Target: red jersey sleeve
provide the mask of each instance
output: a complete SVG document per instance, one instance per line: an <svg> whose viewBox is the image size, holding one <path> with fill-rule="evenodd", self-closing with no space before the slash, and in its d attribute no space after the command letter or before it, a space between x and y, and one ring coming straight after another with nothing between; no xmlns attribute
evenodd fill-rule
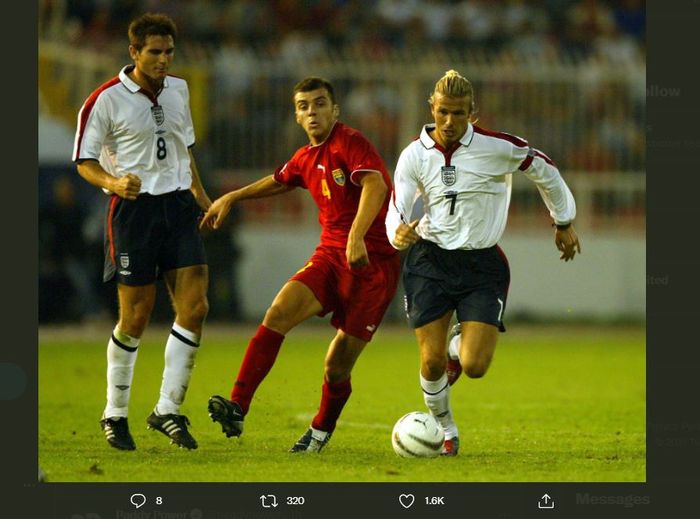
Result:
<svg viewBox="0 0 700 519"><path fill-rule="evenodd" d="M289 186L307 188L302 175L295 161L296 155L283 165L277 168L273 174L273 177L276 182Z"/></svg>
<svg viewBox="0 0 700 519"><path fill-rule="evenodd" d="M360 186L360 178L363 173L367 171L376 171L383 173L385 169L382 159L374 147L363 135L358 132L354 132L349 135L345 144L345 148L347 155L347 166L350 173L350 179L353 184Z"/></svg>

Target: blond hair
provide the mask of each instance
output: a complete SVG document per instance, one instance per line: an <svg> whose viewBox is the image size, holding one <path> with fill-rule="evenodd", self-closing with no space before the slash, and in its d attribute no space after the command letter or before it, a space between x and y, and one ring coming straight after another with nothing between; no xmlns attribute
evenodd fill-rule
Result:
<svg viewBox="0 0 700 519"><path fill-rule="evenodd" d="M456 98L469 97L470 114L474 114L475 106L474 91L471 82L460 74L457 70L451 69L446 72L445 75L436 82L433 93L429 96L429 104L433 104L435 92L444 96Z"/></svg>

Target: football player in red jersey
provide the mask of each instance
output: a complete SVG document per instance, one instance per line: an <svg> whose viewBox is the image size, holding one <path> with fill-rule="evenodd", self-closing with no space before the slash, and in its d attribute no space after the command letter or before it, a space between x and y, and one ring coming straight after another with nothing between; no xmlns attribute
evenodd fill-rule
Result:
<svg viewBox="0 0 700 519"><path fill-rule="evenodd" d="M309 144L297 150L293 157L272 174L223 196L214 202L200 224L220 227L232 205L241 200L277 195L299 187L307 189L317 204L322 229L320 243L309 260L282 288L274 299L256 333L250 341L229 399L215 395L208 402L209 413L227 436L239 436L254 393L273 365L285 336L295 326L313 316L332 312L331 323L337 330L326 355L320 407L309 428L292 448L290 452L318 452L327 444L341 412L351 393L351 371L358 357L377 329L397 287L400 265L399 255L388 241L384 225L391 189L391 181L383 162L373 146L362 134L338 121L339 110L331 83L321 78L309 77L299 82L292 91L296 120L308 136Z"/></svg>

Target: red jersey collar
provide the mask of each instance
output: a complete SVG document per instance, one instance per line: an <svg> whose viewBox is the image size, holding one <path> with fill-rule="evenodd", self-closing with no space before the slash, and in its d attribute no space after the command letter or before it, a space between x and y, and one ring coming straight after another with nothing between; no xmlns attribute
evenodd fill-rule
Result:
<svg viewBox="0 0 700 519"><path fill-rule="evenodd" d="M309 144L308 146L309 150L311 148L318 147L322 145L331 138L331 137L339 124L343 124L336 119L333 124L333 125L326 138L321 142L317 144Z"/></svg>

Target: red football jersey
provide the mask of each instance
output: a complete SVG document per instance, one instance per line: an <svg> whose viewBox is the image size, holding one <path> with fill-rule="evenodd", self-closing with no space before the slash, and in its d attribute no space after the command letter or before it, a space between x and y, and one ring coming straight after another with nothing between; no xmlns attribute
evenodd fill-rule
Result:
<svg viewBox="0 0 700 519"><path fill-rule="evenodd" d="M360 175L368 170L380 171L389 190L381 209L365 235L365 243L369 253L388 254L395 254L396 250L388 242L385 229L385 218L390 197L391 181L383 161L373 146L360 132L336 121L326 141L318 145L307 145L299 149L289 161L274 172L274 179L281 184L308 189L319 209L319 221L322 228L320 244L335 247L346 248L348 234L356 215L361 194Z"/></svg>

